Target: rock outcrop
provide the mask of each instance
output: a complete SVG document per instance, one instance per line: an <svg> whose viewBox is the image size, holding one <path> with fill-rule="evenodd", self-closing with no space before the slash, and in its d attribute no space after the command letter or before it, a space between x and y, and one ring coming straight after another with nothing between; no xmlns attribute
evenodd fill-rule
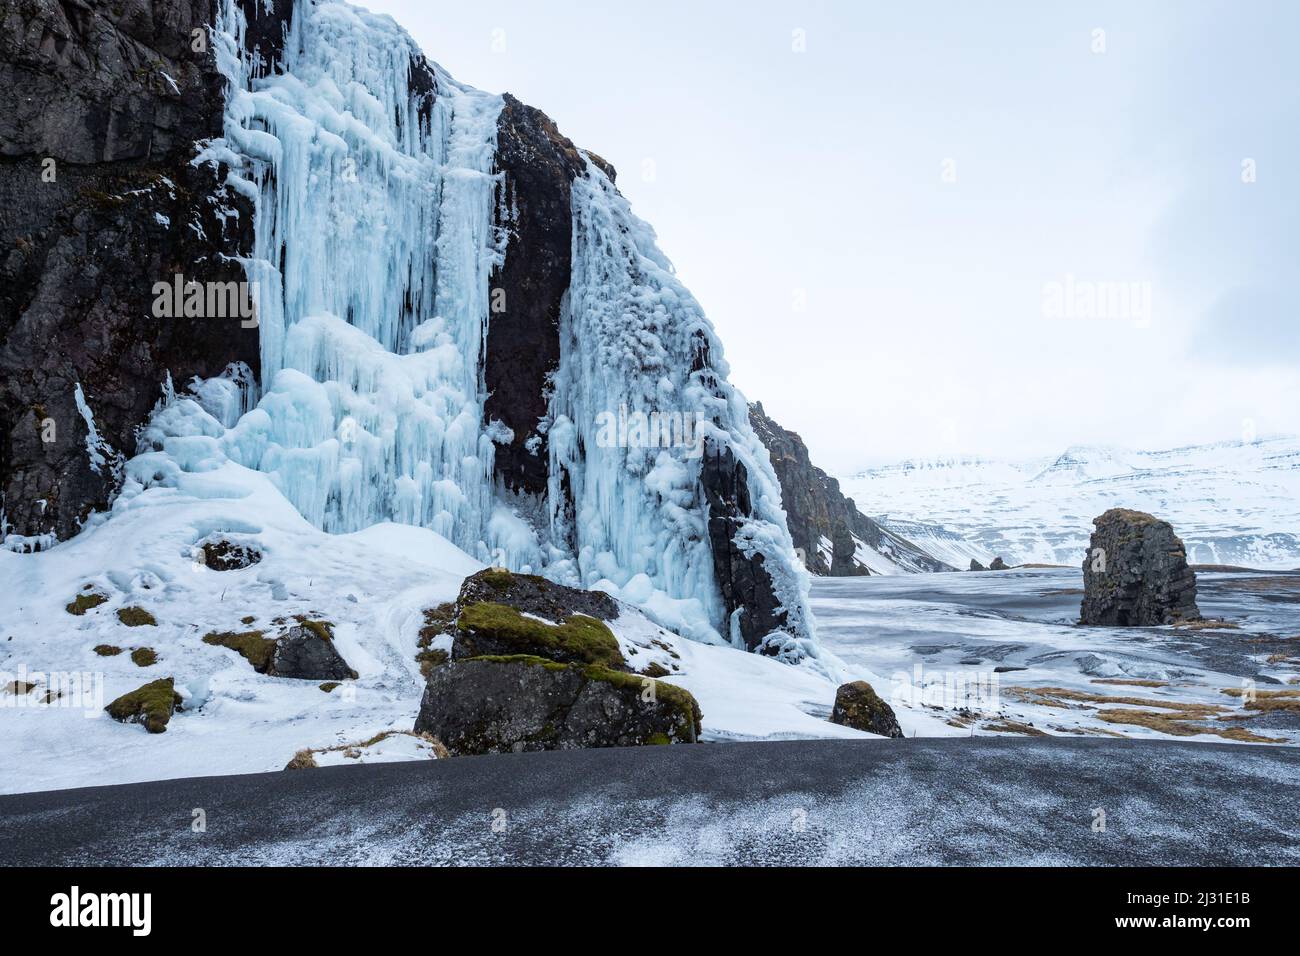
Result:
<svg viewBox="0 0 1300 956"><path fill-rule="evenodd" d="M891 738L900 738L904 736L891 707L877 694L867 681L856 681L839 686L830 720L834 723Z"/></svg>
<svg viewBox="0 0 1300 956"><path fill-rule="evenodd" d="M988 571L989 569L977 560L972 557L968 571L975 572L979 572Z"/></svg>
<svg viewBox="0 0 1300 956"><path fill-rule="evenodd" d="M419 644L426 648L439 639L451 647L436 660L428 657L427 684L414 730L440 738L454 755L517 751L695 742L700 730L698 705L687 691L632 672L608 623L620 618L620 606L606 594L567 587L536 576L491 567L466 579L455 602L428 611Z"/></svg>
<svg viewBox="0 0 1300 956"><path fill-rule="evenodd" d="M697 742L700 729L698 707L690 693L662 682L593 665L567 664L527 655L474 658L437 667L430 674L414 729L438 737L453 755Z"/></svg>
<svg viewBox="0 0 1300 956"><path fill-rule="evenodd" d="M989 570L994 571L1009 570L1009 567L1000 556L995 556L995 557L989 566Z"/></svg>
<svg viewBox="0 0 1300 956"><path fill-rule="evenodd" d="M271 676L319 681L357 679L357 673L350 667L336 648L329 625L319 622L306 622L292 628L276 641L266 673Z"/></svg>
<svg viewBox="0 0 1300 956"><path fill-rule="evenodd" d="M194 50L194 30L204 37L213 15L212 0L159 0L153 3L91 4L34 0L0 6L0 232L0 492L9 546L36 548L73 534L91 511L107 507L121 480L121 462L136 453L135 431L157 401L168 376L181 388L195 376L214 377L234 363L258 370L258 333L237 318L155 317L153 286L178 274L200 282L244 281L243 269L232 257L246 251L251 237L251 203L223 187L224 170L191 164L197 140L222 133L223 83L209 46Z"/></svg>
<svg viewBox="0 0 1300 956"><path fill-rule="evenodd" d="M1081 608L1082 624L1139 627L1156 626L1201 619L1196 600L1196 578L1187 561L1184 545L1169 523L1142 512L1113 508L1094 520L1094 530L1083 566L1085 592Z"/></svg>
<svg viewBox="0 0 1300 956"><path fill-rule="evenodd" d="M767 449L779 482L790 534L809 572L819 575L842 576L859 576L872 573L859 557L858 547L864 546L907 571L951 571L955 569L931 556L918 546L883 527L859 511L853 500L842 494L837 480L812 464L807 447L798 434L783 428L767 415L761 403L751 403L750 423Z"/></svg>

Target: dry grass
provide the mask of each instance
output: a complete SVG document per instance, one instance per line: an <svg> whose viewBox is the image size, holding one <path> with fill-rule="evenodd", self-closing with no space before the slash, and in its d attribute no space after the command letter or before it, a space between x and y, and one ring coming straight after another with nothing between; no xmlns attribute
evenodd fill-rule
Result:
<svg viewBox="0 0 1300 956"><path fill-rule="evenodd" d="M1114 696L1056 687L1033 688L1013 687L1005 692L1014 699L1045 706L1065 708L1073 704L1096 705L1095 716L1106 723L1139 726L1172 736L1182 737L1209 734L1235 741L1257 743L1286 743L1284 739L1261 736L1242 726L1225 727L1207 722L1249 719L1249 715L1231 715L1224 706L1127 696ZM1300 690L1256 691L1256 699L1247 703L1246 709L1264 712L1273 710L1300 711ZM1230 688L1223 691L1226 695L1241 697L1242 689Z"/></svg>
<svg viewBox="0 0 1300 956"><path fill-rule="evenodd" d="M1222 728L1179 719L1175 716L1151 711L1116 708L1098 712L1098 718L1110 723L1140 726L1173 736L1194 736L1202 734L1209 734L1240 742L1263 743L1286 743L1284 739L1262 737L1243 727Z"/></svg>
<svg viewBox="0 0 1300 956"><path fill-rule="evenodd" d="M982 729L997 733L1003 733L1037 737L1048 736L1044 731L1024 723L1008 719L1004 719L984 724Z"/></svg>
<svg viewBox="0 0 1300 956"><path fill-rule="evenodd" d="M1202 619L1198 620L1179 622L1174 631L1191 631L1196 632L1206 630L1214 630L1239 629L1239 625L1222 619Z"/></svg>
<svg viewBox="0 0 1300 956"><path fill-rule="evenodd" d="M299 750L286 766L285 770L314 768L318 766L314 755L324 753L341 752L346 759L359 759L364 749L375 745L393 736L411 736L427 742L437 759L446 759L452 755L439 739L425 732L396 731L391 730L379 733L364 741L312 749Z"/></svg>
<svg viewBox="0 0 1300 956"><path fill-rule="evenodd" d="M1140 679L1094 679L1091 683L1099 685L1113 685L1134 686L1152 688L1169 686L1167 681Z"/></svg>

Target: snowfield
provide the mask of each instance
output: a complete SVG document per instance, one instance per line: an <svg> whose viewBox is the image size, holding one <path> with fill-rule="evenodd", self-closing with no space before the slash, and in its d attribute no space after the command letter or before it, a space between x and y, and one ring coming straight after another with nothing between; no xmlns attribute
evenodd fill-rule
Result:
<svg viewBox="0 0 1300 956"><path fill-rule="evenodd" d="M1010 564L1036 563L1080 566L1092 528L1091 520L1114 506L1146 511L1170 522L1186 544L1190 563L1285 569L1300 569L1300 438L1278 437L1245 442L1227 442L1152 452L1135 452L1117 448L1073 447L1056 458L1016 462L979 459L909 462L869 470L841 478L841 487L865 512L943 561L965 570L973 558L986 565L997 554Z"/></svg>

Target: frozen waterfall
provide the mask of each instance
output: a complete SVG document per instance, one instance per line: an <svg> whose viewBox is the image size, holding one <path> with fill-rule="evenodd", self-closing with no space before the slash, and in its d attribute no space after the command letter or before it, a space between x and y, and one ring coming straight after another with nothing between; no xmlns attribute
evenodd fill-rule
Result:
<svg viewBox="0 0 1300 956"><path fill-rule="evenodd" d="M808 577L794 555L771 462L749 425L746 401L730 385L714 330L655 245L654 235L594 163L572 185L572 277L560 327L561 349L547 416L537 427L548 437L550 486L544 500L523 500L497 486L493 445L505 426L484 423L483 362L493 269L504 260L508 211L497 211L496 128L503 99L458 84L435 66L436 96L412 96L412 64L425 62L411 39L393 22L337 0L297 0L280 67L272 71L246 52L244 16L235 0L221 0L215 34L219 64L229 81L224 137L205 146L195 161L223 161L230 169L226 184L255 204L255 246L243 266L257 293L263 383L254 406L236 420L181 426L175 412L157 416L149 434L156 445L196 427L229 460L266 473L307 520L330 532L350 532L388 519L432 528L478 558L612 592L689 637L712 642L739 642L719 589L708 533L709 510L700 483L702 442L729 449L748 474L751 508L734 540L742 554L761 553L789 622L767 650L792 660L816 655L807 603Z"/></svg>

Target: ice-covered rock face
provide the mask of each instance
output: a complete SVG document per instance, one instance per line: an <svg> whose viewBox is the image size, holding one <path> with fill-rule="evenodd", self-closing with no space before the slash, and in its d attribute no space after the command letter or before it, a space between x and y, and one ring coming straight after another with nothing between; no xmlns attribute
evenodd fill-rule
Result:
<svg viewBox="0 0 1300 956"><path fill-rule="evenodd" d="M388 519L432 528L480 559L615 593L686 635L707 641L727 641L793 660L816 654L806 600L808 578L794 555L770 461L749 425L746 401L726 382L727 368L713 329L600 163L579 152L546 121L527 128L561 150L568 250L556 250L549 267L570 270L555 308L523 312L530 276L505 268L507 255L530 256L519 217L546 207L520 195L519 167L495 161L503 98L463 86L432 65L393 21L334 0L275 4L285 38L277 43L258 6L252 32L242 3L221 0L215 34L219 64L229 80L224 137L209 143L198 159L231 165L229 185L256 205L254 249L243 263L257 296L262 376L260 401L220 437L221 455L268 474L306 519L328 531L348 532ZM489 338L494 315L529 328L550 346L529 371L537 383L519 404L542 415L509 424L487 411L487 342L499 351L512 343ZM546 479L507 481L495 465L498 445L516 470ZM708 462L726 461L733 477L710 489Z"/></svg>

